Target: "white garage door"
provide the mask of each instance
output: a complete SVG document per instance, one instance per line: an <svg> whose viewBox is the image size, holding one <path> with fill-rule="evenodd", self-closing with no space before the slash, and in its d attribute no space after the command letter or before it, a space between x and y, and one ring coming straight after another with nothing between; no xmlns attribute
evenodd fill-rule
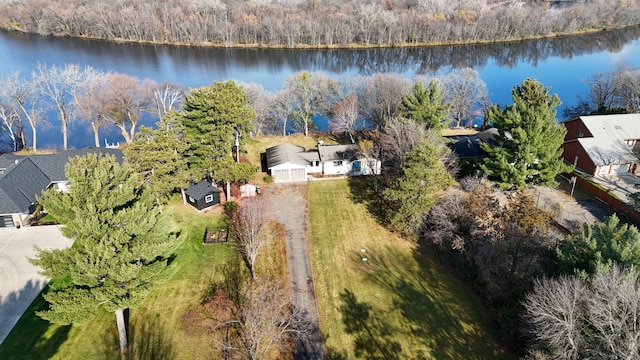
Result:
<svg viewBox="0 0 640 360"><path fill-rule="evenodd" d="M274 181L278 182L279 181L287 181L289 178L289 174L288 169L276 169L278 170L273 170L272 169L271 174L274 178Z"/></svg>
<svg viewBox="0 0 640 360"><path fill-rule="evenodd" d="M293 168L295 169L291 169L290 178L291 180L298 181L302 181L306 180L305 169L303 168Z"/></svg>

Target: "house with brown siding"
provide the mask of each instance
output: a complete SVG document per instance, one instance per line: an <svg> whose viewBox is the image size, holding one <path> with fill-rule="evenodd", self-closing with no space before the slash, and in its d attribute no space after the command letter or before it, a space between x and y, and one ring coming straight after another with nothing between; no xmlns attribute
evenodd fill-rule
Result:
<svg viewBox="0 0 640 360"><path fill-rule="evenodd" d="M631 173L636 174L640 173L638 157L633 152L634 147L640 146L640 114L612 114L608 115L601 115L581 116L563 123L567 131L563 145L563 158L578 169L593 176L617 175Z"/></svg>

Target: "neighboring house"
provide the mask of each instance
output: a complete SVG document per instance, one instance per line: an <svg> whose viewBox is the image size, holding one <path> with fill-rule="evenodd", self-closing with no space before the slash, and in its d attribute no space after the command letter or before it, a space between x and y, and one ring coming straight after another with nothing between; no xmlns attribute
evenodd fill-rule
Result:
<svg viewBox="0 0 640 360"><path fill-rule="evenodd" d="M633 148L638 145L640 138L640 114L612 114L610 115L601 115L583 116L563 122L567 132L563 146L563 157L566 162L574 165L586 173L594 176L617 175L631 173L635 174L640 173L638 157L634 155Z"/></svg>
<svg viewBox="0 0 640 360"><path fill-rule="evenodd" d="M220 196L221 192L211 181L204 179L197 183L190 185L188 189L185 191L186 201L200 211L204 210L213 206L220 204L221 200Z"/></svg>
<svg viewBox="0 0 640 360"><path fill-rule="evenodd" d="M65 174L64 169L70 158L77 156L81 156L91 153L111 154L116 156L119 162L122 162L123 156L121 151L116 149L87 148L79 150L69 150L54 154L50 154L23 156L12 154L0 154L0 227L25 226L27 217L35 210L37 197L41 196L43 191L49 188L54 188L61 191L67 189L69 184Z"/></svg>
<svg viewBox="0 0 640 360"><path fill-rule="evenodd" d="M274 182L301 181L306 181L310 175L339 175L352 176L380 174L381 163L376 159L368 159L359 155L359 148L357 144L341 145L325 145L319 141L317 148L308 150L303 147L290 144L282 144L267 149L265 158L267 171L274 177Z"/></svg>

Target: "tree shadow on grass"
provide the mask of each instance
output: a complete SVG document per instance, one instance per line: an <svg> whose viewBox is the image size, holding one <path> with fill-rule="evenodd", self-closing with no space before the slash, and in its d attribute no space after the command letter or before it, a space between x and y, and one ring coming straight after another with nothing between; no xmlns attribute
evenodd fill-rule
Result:
<svg viewBox="0 0 640 360"><path fill-rule="evenodd" d="M390 246L367 251L367 271L369 279L392 295L390 310L399 315L399 330L416 342L418 347L429 349L428 358L443 359L487 359L514 358L505 349L499 346L492 335L492 331L484 307L477 297L464 285L450 276L430 258L416 249L409 255ZM414 350L410 349L415 358L423 358L424 354L415 355Z"/></svg>
<svg viewBox="0 0 640 360"><path fill-rule="evenodd" d="M161 320L159 315L154 316L150 316L130 326L130 334L131 350L129 355L129 359L141 360L168 359L176 358L177 354L173 346L172 339L167 333L166 325Z"/></svg>
<svg viewBox="0 0 640 360"><path fill-rule="evenodd" d="M71 326L59 326L53 325L37 316L34 312L48 309L48 305L40 292L45 283L38 280L30 280L23 288L0 299L0 317L2 321L20 312L20 305L32 299L36 293L35 298L23 313L11 331L6 337L0 346L0 359L43 359L50 358L57 353L59 348L67 339ZM56 328L52 333L48 334L50 327ZM47 291L48 287L44 287L43 293Z"/></svg>
<svg viewBox="0 0 640 360"><path fill-rule="evenodd" d="M357 358L388 360L401 359L405 358L402 354L402 348L400 344L394 340L394 329L380 317L376 316L376 313L371 305L357 299L355 294L348 289L344 289L340 294L341 304L339 308L345 329L345 332L354 336L354 352Z"/></svg>
<svg viewBox="0 0 640 360"><path fill-rule="evenodd" d="M390 209L380 196L374 191L374 179L370 176L361 176L359 177L352 177L348 179L348 184L353 202L358 204L362 204L366 206L368 212L375 218L377 222L383 225L387 225L389 222L388 214L390 213Z"/></svg>

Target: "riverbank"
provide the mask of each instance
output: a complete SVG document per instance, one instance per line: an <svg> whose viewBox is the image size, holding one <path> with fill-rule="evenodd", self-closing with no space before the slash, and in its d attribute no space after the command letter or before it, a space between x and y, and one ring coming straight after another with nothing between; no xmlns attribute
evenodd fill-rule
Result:
<svg viewBox="0 0 640 360"><path fill-rule="evenodd" d="M499 44L516 43L526 41L581 36L636 27L640 27L640 23L631 25L607 27L570 32L554 33L543 35L503 39L473 39L456 41L412 42L372 44L354 43L345 45L339 44L320 44L316 45L306 44L294 44L290 46L283 44L276 45L261 43L236 43L228 44L209 42L200 42L196 43L141 40L120 38L113 38L90 36L75 36L64 34L49 34L45 35L0 25L0 30L28 35L59 38L71 38L111 42L118 44L132 44L189 47L242 49L255 49L276 50L280 49L293 50L353 50L399 48L419 48L449 46Z"/></svg>

